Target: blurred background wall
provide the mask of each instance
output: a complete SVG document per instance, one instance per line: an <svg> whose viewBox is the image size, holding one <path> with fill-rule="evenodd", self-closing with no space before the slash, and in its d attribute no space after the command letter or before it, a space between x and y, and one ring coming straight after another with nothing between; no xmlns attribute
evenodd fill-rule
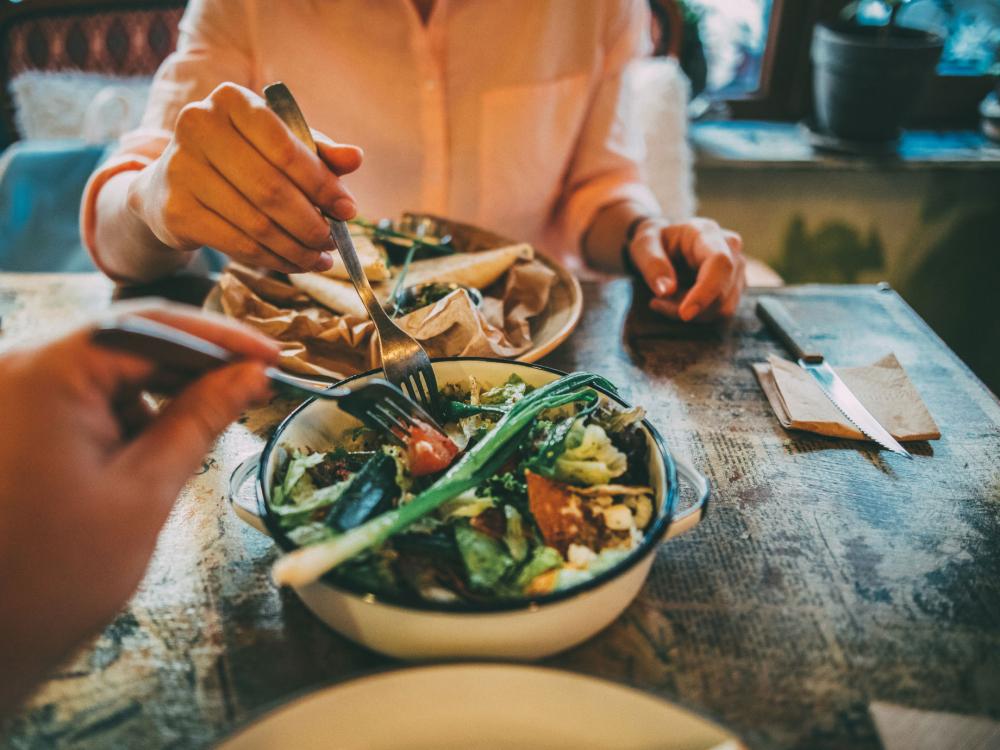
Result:
<svg viewBox="0 0 1000 750"><path fill-rule="evenodd" d="M712 217L743 234L748 252L768 262L789 283L860 283L888 281L983 380L996 393L1000 393L1000 169L952 168L829 168L728 167L715 163L695 166L699 213Z"/></svg>

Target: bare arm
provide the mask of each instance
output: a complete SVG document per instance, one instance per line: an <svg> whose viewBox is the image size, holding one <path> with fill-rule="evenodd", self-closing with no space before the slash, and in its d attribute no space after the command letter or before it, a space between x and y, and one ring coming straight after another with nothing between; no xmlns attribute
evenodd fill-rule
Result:
<svg viewBox="0 0 1000 750"><path fill-rule="evenodd" d="M598 270L611 273L619 273L623 271L623 267L621 250L625 243L627 230L633 221L647 215L647 211L641 206L629 201L621 201L606 206L597 213L583 238L582 247L584 258L588 265Z"/></svg>

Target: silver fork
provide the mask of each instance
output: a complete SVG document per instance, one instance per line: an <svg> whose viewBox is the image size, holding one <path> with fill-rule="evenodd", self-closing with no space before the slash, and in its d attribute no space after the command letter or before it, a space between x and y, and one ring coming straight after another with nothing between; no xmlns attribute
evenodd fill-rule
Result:
<svg viewBox="0 0 1000 750"><path fill-rule="evenodd" d="M101 346L138 355L157 363L170 374L161 380L165 388L180 385L207 371L237 361L238 357L231 352L199 337L140 316L132 316L114 320L98 326L91 335L92 340ZM385 433L398 442L405 443L416 424L421 423L432 429L443 432L433 417L394 385L381 379L374 379L356 387L341 386L324 388L269 367L266 372L275 388L293 395L303 395L338 401L341 409L370 427Z"/></svg>
<svg viewBox="0 0 1000 750"><path fill-rule="evenodd" d="M330 227L331 237L340 253L350 277L377 330L383 371L390 382L400 386L413 398L435 415L439 401L438 388L430 359L419 343L395 324L378 301L364 272L345 222L326 216ZM264 87L264 95L269 107L285 124L296 137L312 150L318 149L301 111L287 86L279 81Z"/></svg>

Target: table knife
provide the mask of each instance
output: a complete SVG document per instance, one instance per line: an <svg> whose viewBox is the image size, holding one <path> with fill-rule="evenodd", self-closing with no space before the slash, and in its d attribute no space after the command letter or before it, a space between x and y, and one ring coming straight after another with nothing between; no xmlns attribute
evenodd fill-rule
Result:
<svg viewBox="0 0 1000 750"><path fill-rule="evenodd" d="M885 429L856 397L825 360L823 355L809 348L808 337L798 325L783 304L776 297L764 296L759 299L756 308L757 315L781 340L784 345L796 358L800 366L817 384L834 405L867 437L888 450L911 459L912 455Z"/></svg>

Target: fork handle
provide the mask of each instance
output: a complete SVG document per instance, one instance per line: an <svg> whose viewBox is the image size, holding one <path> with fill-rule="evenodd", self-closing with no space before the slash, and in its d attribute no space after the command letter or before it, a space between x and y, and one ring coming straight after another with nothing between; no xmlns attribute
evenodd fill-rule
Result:
<svg viewBox="0 0 1000 750"><path fill-rule="evenodd" d="M330 233L359 296L379 330L384 330L383 325L391 321L376 297L357 254L346 223L324 214L324 218L328 221ZM268 106L282 121L296 138L313 151L318 153L318 148L301 111L287 86L281 82L275 82L264 87L263 92Z"/></svg>
<svg viewBox="0 0 1000 750"><path fill-rule="evenodd" d="M386 323L395 325L386 313L376 296L364 271L350 235L349 229L344 221L337 220L324 215L329 224L331 236L339 252L346 269L362 301L379 330L383 330Z"/></svg>
<svg viewBox="0 0 1000 750"><path fill-rule="evenodd" d="M237 355L209 341L150 319L135 316L100 324L91 335L92 341L104 347L137 355L154 362L162 367L187 379L192 379L209 371L240 360ZM282 372L273 367L267 367L265 372L271 382L279 389L297 396L306 395L324 398L342 398L351 392L348 387L324 388L299 379Z"/></svg>
<svg viewBox="0 0 1000 750"><path fill-rule="evenodd" d="M101 324L93 331L91 338L93 342L104 347L140 356L176 373L193 377L236 361L233 353L209 341L150 319L134 316Z"/></svg>

